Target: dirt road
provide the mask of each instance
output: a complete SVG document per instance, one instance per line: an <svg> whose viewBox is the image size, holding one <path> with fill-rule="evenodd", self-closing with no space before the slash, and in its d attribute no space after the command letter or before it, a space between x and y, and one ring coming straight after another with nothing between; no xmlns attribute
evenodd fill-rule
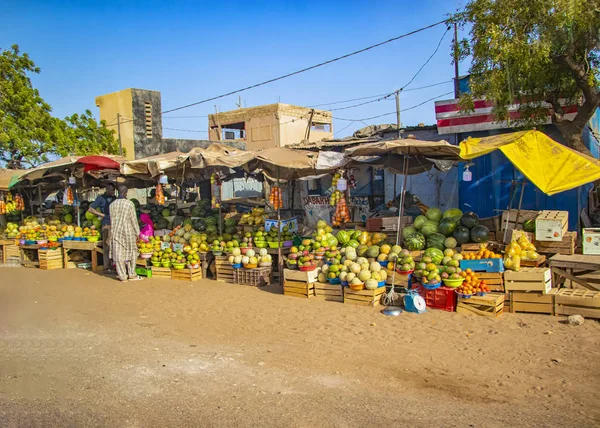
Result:
<svg viewBox="0 0 600 428"><path fill-rule="evenodd" d="M193 284L156 279L124 284L79 270L48 271L0 268L0 425L11 427L36 426L103 426L138 427L161 426L271 426L320 427L409 426L413 427L454 426L464 427L545 426L580 427L600 425L600 324L589 320L581 327L566 326L553 317L508 314L497 320L432 310L422 315L404 313L399 317L384 317L377 309L284 297L274 289L265 290L205 280Z"/></svg>

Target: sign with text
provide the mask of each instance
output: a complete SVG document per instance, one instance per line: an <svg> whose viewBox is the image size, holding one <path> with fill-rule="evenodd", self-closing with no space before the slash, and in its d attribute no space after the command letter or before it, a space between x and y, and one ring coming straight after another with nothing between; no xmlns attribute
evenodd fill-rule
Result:
<svg viewBox="0 0 600 428"><path fill-rule="evenodd" d="M292 218L287 220L281 220L281 231L286 226L290 232L298 232L298 220L296 216ZM272 228L277 228L277 220L266 219L265 222L265 231L268 232Z"/></svg>

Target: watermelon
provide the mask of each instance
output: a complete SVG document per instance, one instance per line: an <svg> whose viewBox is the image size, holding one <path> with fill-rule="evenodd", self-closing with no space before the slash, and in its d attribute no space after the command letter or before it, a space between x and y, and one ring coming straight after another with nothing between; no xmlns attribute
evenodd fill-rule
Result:
<svg viewBox="0 0 600 428"><path fill-rule="evenodd" d="M470 230L463 226L458 226L453 233L453 237L454 237L458 245L461 245L470 241Z"/></svg>
<svg viewBox="0 0 600 428"><path fill-rule="evenodd" d="M441 264L442 261L444 257L443 251L437 248L431 248L425 249L424 256L431 257L433 263L437 265Z"/></svg>
<svg viewBox="0 0 600 428"><path fill-rule="evenodd" d="M336 236L339 243L343 246L344 246L350 241L351 237L350 233L344 230L340 230L337 234Z"/></svg>
<svg viewBox="0 0 600 428"><path fill-rule="evenodd" d="M442 217L445 219L446 218L450 218L459 219L461 218L463 214L461 210L457 208L452 208L445 211Z"/></svg>
<svg viewBox="0 0 600 428"><path fill-rule="evenodd" d="M405 243L408 249L412 251L420 250L424 248L426 243L425 238L421 233L417 232L410 235L405 239Z"/></svg>
<svg viewBox="0 0 600 428"><path fill-rule="evenodd" d="M420 230L421 233L425 236L438 232L438 223L434 221L427 220L423 225Z"/></svg>
<svg viewBox="0 0 600 428"><path fill-rule="evenodd" d="M161 215L164 217L168 217L171 216L171 212L170 210L165 208L161 211Z"/></svg>
<svg viewBox="0 0 600 428"><path fill-rule="evenodd" d="M454 231L459 224L459 220L456 218L452 218L448 217L443 219L442 220L439 225L438 229L439 233L440 233L448 237L452 235Z"/></svg>
<svg viewBox="0 0 600 428"><path fill-rule="evenodd" d="M413 223L413 227L418 230L420 230L422 226L423 226L428 219L424 215L420 215L416 217Z"/></svg>
<svg viewBox="0 0 600 428"><path fill-rule="evenodd" d="M405 239L410 235L417 232L416 228L415 228L412 226L408 226L402 229L402 237Z"/></svg>
<svg viewBox="0 0 600 428"><path fill-rule="evenodd" d="M461 225L469 229L473 229L475 227L479 224L479 218L476 214L472 212L468 212L463 215L461 219Z"/></svg>
<svg viewBox="0 0 600 428"><path fill-rule="evenodd" d="M441 251L443 251L445 248L444 242L446 238L445 236L439 233L435 233L428 235L426 238L427 247L430 248L435 248Z"/></svg>
<svg viewBox="0 0 600 428"><path fill-rule="evenodd" d="M355 239L351 239L346 245L347 247L358 248L359 244Z"/></svg>
<svg viewBox="0 0 600 428"><path fill-rule="evenodd" d="M428 219L432 221L439 222L442 218L442 211L438 208L429 208L425 214L427 218Z"/></svg>
<svg viewBox="0 0 600 428"><path fill-rule="evenodd" d="M472 241L476 243L483 243L488 241L489 239L489 230L486 226L480 225L479 225L471 229L470 236Z"/></svg>
<svg viewBox="0 0 600 428"><path fill-rule="evenodd" d="M195 230L202 232L202 231L206 230L206 224L203 220L199 219L194 223L194 225L193 226Z"/></svg>
<svg viewBox="0 0 600 428"><path fill-rule="evenodd" d="M196 206L191 209L191 216L194 217L201 217L203 214L203 209L197 206Z"/></svg>

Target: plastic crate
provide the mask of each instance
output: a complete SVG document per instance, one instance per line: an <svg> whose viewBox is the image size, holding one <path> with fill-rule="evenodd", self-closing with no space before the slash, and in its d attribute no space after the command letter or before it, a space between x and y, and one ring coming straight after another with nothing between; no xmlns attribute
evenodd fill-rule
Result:
<svg viewBox="0 0 600 428"><path fill-rule="evenodd" d="M233 276L233 283L254 286L263 286L267 285L271 283L271 267L258 267L260 268L248 269L234 269Z"/></svg>
<svg viewBox="0 0 600 428"><path fill-rule="evenodd" d="M418 292L425 300L428 308L438 309L450 312L454 312L456 310L457 302L457 295L453 288L442 286L433 290L426 289L419 284L417 287Z"/></svg>

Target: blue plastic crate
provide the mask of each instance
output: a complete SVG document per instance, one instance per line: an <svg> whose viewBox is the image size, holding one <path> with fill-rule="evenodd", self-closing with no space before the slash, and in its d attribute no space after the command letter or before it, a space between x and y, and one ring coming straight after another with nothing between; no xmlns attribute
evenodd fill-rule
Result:
<svg viewBox="0 0 600 428"><path fill-rule="evenodd" d="M497 273L504 272L504 264L502 258L498 258L494 259L468 260L460 260L460 268L463 270L470 269L475 272L480 272Z"/></svg>

